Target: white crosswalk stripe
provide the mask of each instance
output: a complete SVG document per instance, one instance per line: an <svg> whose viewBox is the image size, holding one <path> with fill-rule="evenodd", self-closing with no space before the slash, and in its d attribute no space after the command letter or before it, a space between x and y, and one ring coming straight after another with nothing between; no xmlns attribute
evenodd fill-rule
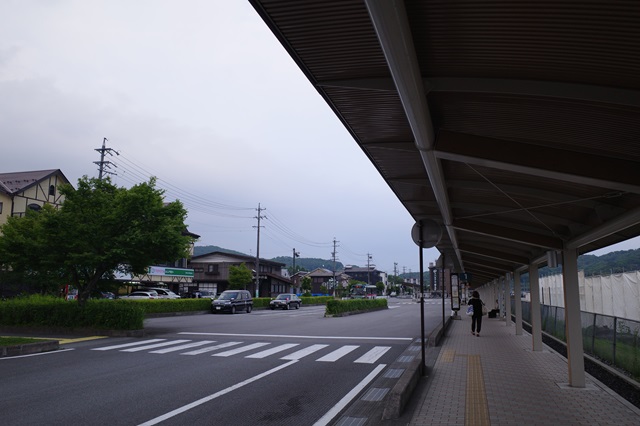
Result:
<svg viewBox="0 0 640 426"><path fill-rule="evenodd" d="M250 343L237 341L233 341L213 344L217 341L207 340L200 340L196 341L188 340L149 339L145 340L90 349L100 351L116 350L122 352L136 352L147 351L154 354L166 354L178 351L180 355L199 355L217 351L228 348L233 348L225 351L214 353L210 356L221 357L229 357L241 354L265 347L271 346L260 351L245 356L245 358L258 359L270 357L300 346L300 343L291 343L275 344L267 342ZM299 360L329 347L329 344L312 344L280 357L281 360ZM343 345L314 361L320 362L335 362L360 348L360 345ZM352 362L370 364L375 363L390 350L392 346L375 346Z"/></svg>
<svg viewBox="0 0 640 426"><path fill-rule="evenodd" d="M181 345L163 349L152 351L149 353L162 354L179 351L181 350L202 346L211 343L215 343L214 341L210 341L204 340L205 341L201 341L189 343Z"/></svg>
<svg viewBox="0 0 640 426"><path fill-rule="evenodd" d="M346 345L316 360L322 362L332 362L336 361L351 352L360 347L356 345Z"/></svg>
<svg viewBox="0 0 640 426"><path fill-rule="evenodd" d="M298 360L302 358L318 351L324 348L330 346L325 344L315 344L313 345L295 352L279 359L286 360Z"/></svg>
<svg viewBox="0 0 640 426"><path fill-rule="evenodd" d="M216 350L225 348L238 345L244 342L227 342L221 344L204 348L197 350L181 353L181 355L197 355L202 354L207 352L211 352Z"/></svg>
<svg viewBox="0 0 640 426"><path fill-rule="evenodd" d="M292 344L285 344L266 350L250 355L246 356L246 358L251 358L260 359L286 350L296 346L299 346L299 344L294 343Z"/></svg>
<svg viewBox="0 0 640 426"><path fill-rule="evenodd" d="M151 349L182 343L189 342L189 340L175 340L173 341L172 341L157 343L149 345L132 348L127 349L123 349L122 352L136 352Z"/></svg>
<svg viewBox="0 0 640 426"><path fill-rule="evenodd" d="M250 345L220 353L214 354L211 356L222 357L227 357L252 350L261 347L268 345L269 345L269 343L261 342L257 343L251 344Z"/></svg>
<svg viewBox="0 0 640 426"><path fill-rule="evenodd" d="M358 363L364 363L373 364L392 347L386 346L376 346L370 350L358 359L353 362Z"/></svg>
<svg viewBox="0 0 640 426"><path fill-rule="evenodd" d="M167 339L151 339L145 341L129 343L125 344L109 346L105 347L95 348L91 350L100 351L104 351L129 347L141 345L156 342L164 341Z"/></svg>

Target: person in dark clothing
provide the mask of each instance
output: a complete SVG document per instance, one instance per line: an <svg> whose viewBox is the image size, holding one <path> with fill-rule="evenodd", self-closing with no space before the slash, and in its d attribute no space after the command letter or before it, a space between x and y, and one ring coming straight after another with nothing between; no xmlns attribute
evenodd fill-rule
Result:
<svg viewBox="0 0 640 426"><path fill-rule="evenodd" d="M484 304L480 298L478 292L474 291L472 294L472 298L469 299L468 304L473 306L472 324L471 326L473 335L480 336L480 334L482 323L483 308Z"/></svg>

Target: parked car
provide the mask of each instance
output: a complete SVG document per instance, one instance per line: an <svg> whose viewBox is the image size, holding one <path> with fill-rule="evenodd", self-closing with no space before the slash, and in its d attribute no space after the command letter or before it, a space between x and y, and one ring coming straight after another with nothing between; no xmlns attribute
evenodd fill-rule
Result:
<svg viewBox="0 0 640 426"><path fill-rule="evenodd" d="M196 298L204 298L215 299L217 295L216 292L208 290L200 290L196 292L197 294Z"/></svg>
<svg viewBox="0 0 640 426"><path fill-rule="evenodd" d="M180 297L179 295L170 290L166 288L153 288L147 287L140 290L145 291L154 291L158 294L158 298L165 299L179 299Z"/></svg>
<svg viewBox="0 0 640 426"><path fill-rule="evenodd" d="M138 291L134 291L128 295L122 296L120 297L123 299L129 299L133 300L138 299L158 299L159 297L157 292L155 291L146 291L136 290Z"/></svg>
<svg viewBox="0 0 640 426"><path fill-rule="evenodd" d="M212 301L211 307L212 313L227 312L233 314L239 311L246 310L247 314L251 312L253 307L253 300L250 292L245 290L227 290L222 292L218 298Z"/></svg>
<svg viewBox="0 0 640 426"><path fill-rule="evenodd" d="M277 308L286 309L290 309L291 307L295 307L295 309L299 309L301 305L302 301L297 295L289 293L285 293L277 296L275 299L270 301L270 309L273 310Z"/></svg>

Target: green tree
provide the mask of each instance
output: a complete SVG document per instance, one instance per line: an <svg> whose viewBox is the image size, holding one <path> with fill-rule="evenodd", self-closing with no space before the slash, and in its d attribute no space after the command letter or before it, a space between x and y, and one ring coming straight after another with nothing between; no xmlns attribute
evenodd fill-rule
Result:
<svg viewBox="0 0 640 426"><path fill-rule="evenodd" d="M84 177L79 180L77 191L70 185L61 185L60 192L66 199L58 210L46 206L39 212L32 212L22 218L10 218L0 231L0 258L7 270L37 278L41 282L47 280L51 285L70 284L77 288L79 304L83 305L100 282L112 278L115 272L145 274L150 265L176 260L187 256L191 238L184 235L186 212L179 200L165 205L163 198L163 191L155 188L155 179L136 185L129 189L114 186L109 178L102 180Z"/></svg>
<svg viewBox="0 0 640 426"><path fill-rule="evenodd" d="M380 282L375 283L378 294L382 295L384 291L385 286L384 283L379 281Z"/></svg>
<svg viewBox="0 0 640 426"><path fill-rule="evenodd" d="M310 293L312 288L311 283L312 282L310 277L306 276L304 276L301 281L301 289L306 293Z"/></svg>
<svg viewBox="0 0 640 426"><path fill-rule="evenodd" d="M252 282L253 278L253 274L251 270L243 263L238 266L230 265L229 272L229 289L233 289L237 290L242 289L246 289L246 286Z"/></svg>

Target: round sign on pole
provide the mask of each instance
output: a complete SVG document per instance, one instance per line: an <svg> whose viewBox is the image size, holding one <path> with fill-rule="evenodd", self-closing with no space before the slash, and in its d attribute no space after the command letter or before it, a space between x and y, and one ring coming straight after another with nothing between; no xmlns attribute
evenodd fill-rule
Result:
<svg viewBox="0 0 640 426"><path fill-rule="evenodd" d="M414 224L411 231L411 235L414 242L421 248L430 248L436 246L439 242L442 236L442 227L433 220L427 219L428 220L423 220Z"/></svg>

